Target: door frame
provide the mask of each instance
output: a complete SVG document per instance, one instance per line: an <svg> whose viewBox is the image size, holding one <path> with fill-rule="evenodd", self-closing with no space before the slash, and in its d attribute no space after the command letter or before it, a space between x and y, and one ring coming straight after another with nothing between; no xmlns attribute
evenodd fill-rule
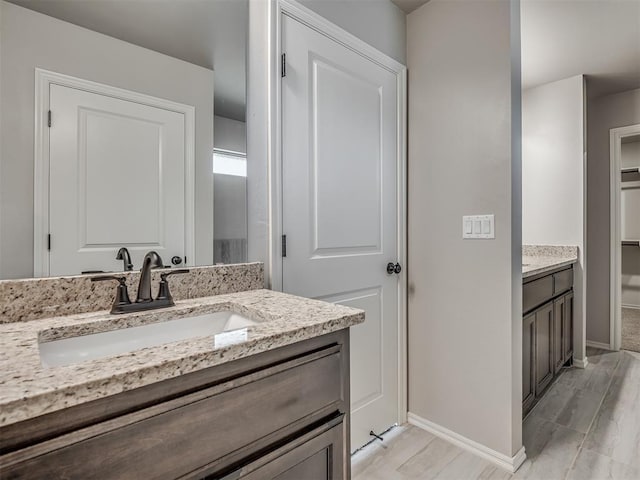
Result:
<svg viewBox="0 0 640 480"><path fill-rule="evenodd" d="M621 246L621 172L621 143L623 138L640 134L640 123L627 126L610 129L610 283L610 337L609 346L611 350L620 350L622 338L622 309L621 286L622 255Z"/></svg>
<svg viewBox="0 0 640 480"><path fill-rule="evenodd" d="M609 349L619 351L622 346L622 240L621 199L622 179L620 175L622 160L622 138L640 134L640 123L623 127L609 129L610 187L610 225L611 235L609 245L610 254L609 281L610 290L609 341Z"/></svg>
<svg viewBox="0 0 640 480"><path fill-rule="evenodd" d="M49 252L47 242L47 236L50 227L49 223L50 181L49 171L50 165L50 130L48 126L48 113L50 106L50 86L53 84L171 111L184 115L185 127L185 255L192 265L195 258L195 107L152 96L107 85L47 70L35 68L35 99L34 174L34 277L50 276Z"/></svg>
<svg viewBox="0 0 640 480"><path fill-rule="evenodd" d="M282 15L286 15L388 70L396 76L397 92L397 206L397 260L404 268L399 276L398 287L398 403L397 422L401 424L407 422L407 223L406 219L407 205L407 181L406 177L407 153L406 146L407 130L406 117L407 89L407 70L405 66L383 53L294 0L278 0L271 2L268 13L268 50L269 54L268 95L268 141L269 235L268 270L272 289L282 291L283 282L281 248L283 229L282 209L283 205L282 162L282 120L281 87Z"/></svg>

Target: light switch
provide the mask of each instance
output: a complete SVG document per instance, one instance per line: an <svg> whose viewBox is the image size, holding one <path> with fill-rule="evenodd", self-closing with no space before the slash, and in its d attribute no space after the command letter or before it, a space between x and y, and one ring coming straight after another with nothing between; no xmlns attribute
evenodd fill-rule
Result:
<svg viewBox="0 0 640 480"><path fill-rule="evenodd" d="M485 215L463 216L463 239L490 239L495 238L494 218L494 214L489 214Z"/></svg>

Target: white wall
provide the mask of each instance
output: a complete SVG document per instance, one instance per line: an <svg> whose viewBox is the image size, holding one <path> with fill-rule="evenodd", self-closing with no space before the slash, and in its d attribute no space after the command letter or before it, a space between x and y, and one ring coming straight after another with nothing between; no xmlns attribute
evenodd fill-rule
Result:
<svg viewBox="0 0 640 480"><path fill-rule="evenodd" d="M214 148L237 152L246 153L246 124L243 122L215 115L214 118Z"/></svg>
<svg viewBox="0 0 640 480"><path fill-rule="evenodd" d="M621 300L622 306L636 308L640 308L640 248L634 247L626 247L622 249L621 276Z"/></svg>
<svg viewBox="0 0 640 480"><path fill-rule="evenodd" d="M196 264L209 264L213 262L212 242L213 220L213 176L211 168L211 155L213 144L213 71L202 68L5 2L1 2L0 53L0 125L1 172L0 185L0 278L30 277L33 273L33 228L34 68L38 67L195 106L196 115Z"/></svg>
<svg viewBox="0 0 640 480"><path fill-rule="evenodd" d="M587 169L587 239L588 247L586 263L589 271L587 286L587 339L598 342L609 343L610 325L610 285L610 167L609 132L611 128L621 127L640 123L640 88L629 91L589 100L587 110L588 154Z"/></svg>
<svg viewBox="0 0 640 480"><path fill-rule="evenodd" d="M246 177L214 174L214 239L247 239L247 218ZM246 153L246 123L218 116L214 116L214 144L215 148Z"/></svg>
<svg viewBox="0 0 640 480"><path fill-rule="evenodd" d="M621 301L623 306L640 308L640 248L632 247L626 247L622 249L621 264L622 272L621 281ZM622 238L632 240L640 239L640 182L625 183L623 186L631 187L622 191L622 209L621 216ZM640 167L640 140L621 144L621 167Z"/></svg>
<svg viewBox="0 0 640 480"><path fill-rule="evenodd" d="M269 64L278 60L271 58L269 48L270 38L269 17L270 3L262 0L249 0L249 12L247 48L247 104L246 111L247 133L247 158L252 159L247 165L247 214L248 220L247 233L248 239L247 252L248 260L265 262L265 288L271 288L271 259L270 218L269 204L270 196L269 173L269 162L273 149L269 139L269 126L276 119L269 107L268 102L270 93Z"/></svg>
<svg viewBox="0 0 640 480"><path fill-rule="evenodd" d="M621 144L621 167L636 167L640 166L640 140L635 140L635 141Z"/></svg>
<svg viewBox="0 0 640 480"><path fill-rule="evenodd" d="M246 177L218 174L216 174L214 180L214 212L215 224L214 235L215 239L246 239L247 235L246 200Z"/></svg>
<svg viewBox="0 0 640 480"><path fill-rule="evenodd" d="M409 412L511 458L522 448L522 349L520 183L520 81L519 6L518 2L433 0L408 15L407 28L409 87L409 192L408 197L409 219ZM495 240L462 240L462 215L495 213Z"/></svg>
<svg viewBox="0 0 640 480"><path fill-rule="evenodd" d="M523 210L522 221L523 243L533 245L570 245L579 247L579 261L574 267L574 357L580 360L585 358L586 284L585 251L586 245L584 185L585 181L584 162L585 134L584 127L584 80L582 74L523 91L522 104L523 121L522 128L523 141L522 160L522 198Z"/></svg>
<svg viewBox="0 0 640 480"><path fill-rule="evenodd" d="M406 16L403 11L389 0L298 0L301 4L329 20L402 64L406 64Z"/></svg>

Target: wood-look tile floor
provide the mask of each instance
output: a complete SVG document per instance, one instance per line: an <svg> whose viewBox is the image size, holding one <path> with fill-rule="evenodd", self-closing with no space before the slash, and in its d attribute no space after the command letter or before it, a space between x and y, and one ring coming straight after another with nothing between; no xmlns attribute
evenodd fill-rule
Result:
<svg viewBox="0 0 640 480"><path fill-rule="evenodd" d="M372 443L352 457L352 480L406 480L410 479L485 480L501 479L530 480L640 480L640 354L632 352L611 352L589 348L587 353L590 363L586 369L571 368L563 372L525 420L523 426L523 440L528 458L515 474L511 474L464 450L414 426L406 425L395 428L386 434L384 441Z"/></svg>

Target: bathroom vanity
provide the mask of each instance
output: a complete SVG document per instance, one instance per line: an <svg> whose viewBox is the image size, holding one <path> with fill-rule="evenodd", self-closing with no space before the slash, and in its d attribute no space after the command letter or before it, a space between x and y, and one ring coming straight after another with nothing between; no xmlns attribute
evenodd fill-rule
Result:
<svg viewBox="0 0 640 480"><path fill-rule="evenodd" d="M574 319L573 308L574 297L573 292L573 265L577 259L577 255L570 252L555 252L551 255L523 255L523 328L522 332L523 344L523 415L527 414L544 394L553 380L560 372L563 366L571 361L573 356L573 323Z"/></svg>
<svg viewBox="0 0 640 480"><path fill-rule="evenodd" d="M113 316L104 311L0 324L2 379L0 430L0 475L3 479L26 478L145 478L350 479L349 442L349 328L365 320L361 310L259 289L185 300L168 309ZM43 365L43 345L127 328L133 338L138 327L228 311L252 320L249 326L105 357L54 366Z"/></svg>

